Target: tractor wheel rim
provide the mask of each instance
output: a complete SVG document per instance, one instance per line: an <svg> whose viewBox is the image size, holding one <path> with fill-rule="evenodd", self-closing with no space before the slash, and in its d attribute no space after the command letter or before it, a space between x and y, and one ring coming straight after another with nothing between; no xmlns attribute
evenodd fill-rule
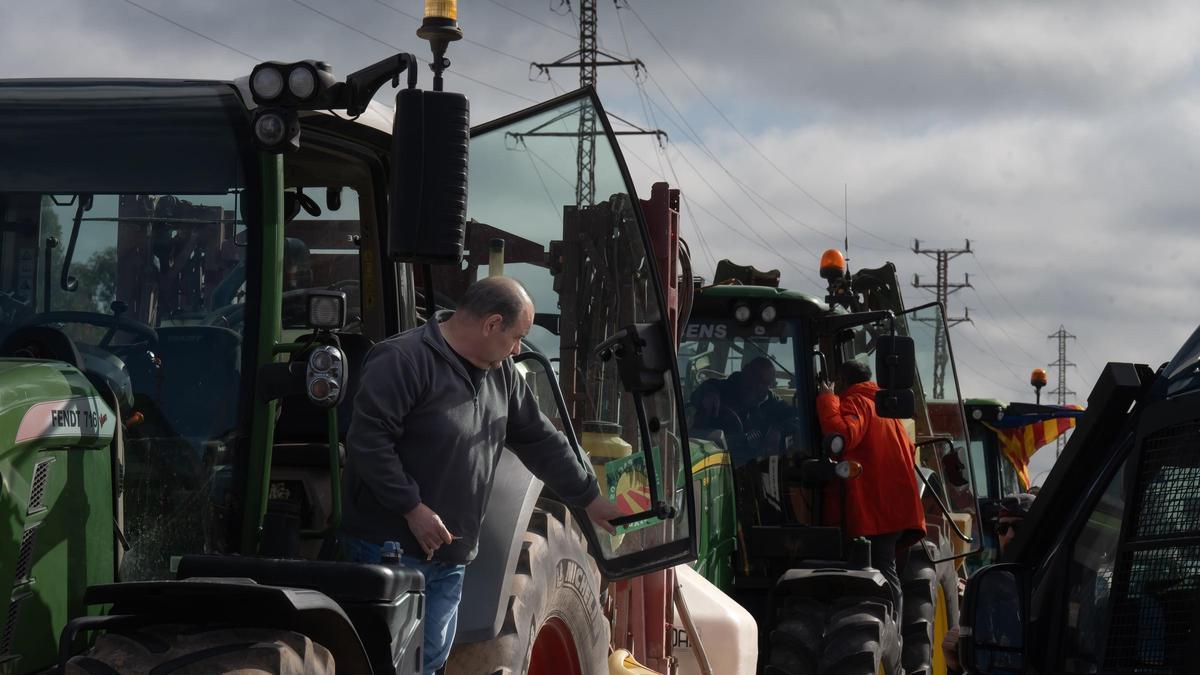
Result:
<svg viewBox="0 0 1200 675"><path fill-rule="evenodd" d="M939 583L935 589L935 610L933 636L932 671L933 675L946 675L948 670L941 644L949 628L947 600L943 589Z"/></svg>
<svg viewBox="0 0 1200 675"><path fill-rule="evenodd" d="M558 617L551 617L540 628L534 640L528 675L583 675L574 638L565 621Z"/></svg>

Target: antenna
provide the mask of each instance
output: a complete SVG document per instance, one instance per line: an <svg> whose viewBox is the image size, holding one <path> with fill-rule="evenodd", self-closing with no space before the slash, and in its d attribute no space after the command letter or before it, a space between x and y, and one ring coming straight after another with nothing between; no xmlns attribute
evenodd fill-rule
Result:
<svg viewBox="0 0 1200 675"><path fill-rule="evenodd" d="M844 182L844 243L845 253L848 260L850 255L848 240L848 184Z"/></svg>

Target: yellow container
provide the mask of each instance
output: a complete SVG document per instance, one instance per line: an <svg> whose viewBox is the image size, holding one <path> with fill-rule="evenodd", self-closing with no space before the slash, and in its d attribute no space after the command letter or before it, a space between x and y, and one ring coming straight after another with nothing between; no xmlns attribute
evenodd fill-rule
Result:
<svg viewBox="0 0 1200 675"><path fill-rule="evenodd" d="M634 448L620 436L621 427L617 424L599 421L589 421L583 423L583 432L580 441L584 449L589 455L598 480L601 495L608 498L608 488L604 465L613 460L630 456Z"/></svg>

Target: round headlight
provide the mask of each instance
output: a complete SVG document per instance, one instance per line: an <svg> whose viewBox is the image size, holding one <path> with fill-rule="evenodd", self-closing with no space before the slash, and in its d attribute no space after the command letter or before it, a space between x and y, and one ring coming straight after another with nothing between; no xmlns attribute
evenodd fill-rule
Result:
<svg viewBox="0 0 1200 675"><path fill-rule="evenodd" d="M830 439L829 446L829 451L834 455L839 455L843 452L845 444L844 436L836 435Z"/></svg>
<svg viewBox="0 0 1200 675"><path fill-rule="evenodd" d="M273 146L282 142L287 132L287 125L281 114L275 113L267 113L259 116L254 125L254 133L259 142L267 146Z"/></svg>
<svg viewBox="0 0 1200 675"><path fill-rule="evenodd" d="M983 417L983 411L979 409L972 410L972 418L976 420L981 420Z"/></svg>
<svg viewBox="0 0 1200 675"><path fill-rule="evenodd" d="M748 305L740 304L734 309L734 317L738 322L745 323L751 319L752 313L751 309Z"/></svg>
<svg viewBox="0 0 1200 675"><path fill-rule="evenodd" d="M309 382L309 394L314 399L321 400L329 397L332 390L332 385L331 381L323 378L316 378Z"/></svg>
<svg viewBox="0 0 1200 675"><path fill-rule="evenodd" d="M760 317L764 323L771 323L778 317L778 310L772 305L765 305L760 312Z"/></svg>
<svg viewBox="0 0 1200 675"><path fill-rule="evenodd" d="M251 88L253 93L259 98L266 100L274 99L282 93L284 84L281 72L276 67L262 67L254 75L251 81Z"/></svg>
<svg viewBox="0 0 1200 675"><path fill-rule="evenodd" d="M316 350L310 357L309 362L311 369L316 372L326 372L330 370L335 362L330 352L323 350Z"/></svg>
<svg viewBox="0 0 1200 675"><path fill-rule="evenodd" d="M292 95L301 99L306 99L313 95L316 89L316 82L314 74L309 68L302 66L298 66L291 71L288 77L288 88Z"/></svg>

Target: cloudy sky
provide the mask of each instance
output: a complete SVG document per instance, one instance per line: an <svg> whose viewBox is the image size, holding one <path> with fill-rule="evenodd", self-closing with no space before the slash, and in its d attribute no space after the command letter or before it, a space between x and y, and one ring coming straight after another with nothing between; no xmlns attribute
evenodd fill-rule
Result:
<svg viewBox="0 0 1200 675"><path fill-rule="evenodd" d="M1028 401L1028 372L1058 358L1051 334L1062 324L1070 332L1068 386L1083 403L1104 361L1161 364L1194 329L1199 313L1191 296L1200 286L1199 244L1192 231L1200 213L1196 187L1200 145L1200 4L1188 1L939 2L915 0L728 0L607 0L599 1L600 43L611 54L642 59L645 72L602 68L599 90L611 114L670 134L666 147L631 136L625 151L640 188L664 178L683 189L686 205L683 230L706 277L720 256L781 270L786 285L816 293L817 254L842 241L846 207L852 267L896 262L904 279L933 280L934 262L911 251L914 238L927 247L962 247L968 238L973 252L951 262L951 280L972 283L951 297L951 313L975 319L952 330L964 394ZM246 74L257 60L322 58L343 75L400 49L426 55L426 45L414 36L421 3L411 0L6 0L0 8L0 77L98 76L232 78ZM447 86L470 95L476 122L503 114L575 87L575 72L555 70L552 81L530 80L530 61L551 61L577 48L575 14L559 0L460 0L460 19L468 41L453 45ZM909 306L929 298L928 291L907 288ZM1051 448L1035 459L1034 474L1047 469Z"/></svg>

